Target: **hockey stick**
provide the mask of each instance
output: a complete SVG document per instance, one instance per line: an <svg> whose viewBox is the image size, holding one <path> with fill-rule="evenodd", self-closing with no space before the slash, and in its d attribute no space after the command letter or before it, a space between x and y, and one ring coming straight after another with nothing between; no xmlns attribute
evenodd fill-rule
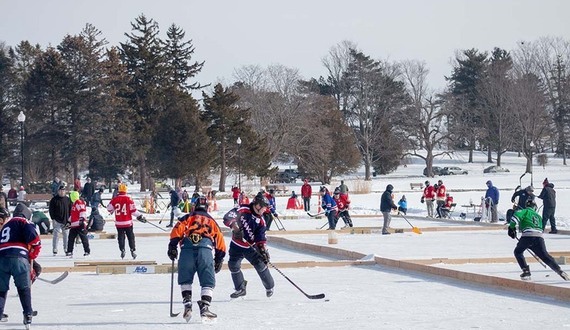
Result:
<svg viewBox="0 0 570 330"><path fill-rule="evenodd" d="M160 220L159 219L159 224L161 224L167 212L165 211L162 216Z"/></svg>
<svg viewBox="0 0 570 330"><path fill-rule="evenodd" d="M311 214L310 212L306 212L308 216L309 215L311 217L318 217L325 214L324 210L323 212L320 212L316 214Z"/></svg>
<svg viewBox="0 0 570 330"><path fill-rule="evenodd" d="M282 231L286 231L286 230L278 216L275 216L271 215L274 217L275 223L279 231L284 230Z"/></svg>
<svg viewBox="0 0 570 330"><path fill-rule="evenodd" d="M315 229L321 230L322 229L329 224L328 221L326 223L321 226L321 227Z"/></svg>
<svg viewBox="0 0 570 330"><path fill-rule="evenodd" d="M267 265L268 264L273 268L280 274L296 288L302 293L309 299L321 299L325 298L325 294L323 293L314 295L310 295L305 292L297 285L290 279L279 269L273 264L269 261L267 261ZM249 246L257 255L263 259L263 257L259 251L250 243L246 241L245 241Z"/></svg>
<svg viewBox="0 0 570 330"><path fill-rule="evenodd" d="M171 271L171 278L170 297L170 317L176 317L181 313L173 313L173 299L174 281L174 266L175 262L176 261L172 260Z"/></svg>
<svg viewBox="0 0 570 330"><path fill-rule="evenodd" d="M147 223L161 230L166 232L167 230L159 226L147 221L146 221L142 223Z"/></svg>
<svg viewBox="0 0 570 330"><path fill-rule="evenodd" d="M42 281L45 282L52 284L57 284L63 280L68 276L69 272L67 271L66 271L60 275L60 276L53 280L49 280L39 277L37 277L37 279Z"/></svg>
<svg viewBox="0 0 570 330"><path fill-rule="evenodd" d="M547 267L536 255L532 250L528 249L527 250L537 261L538 262L545 268L547 268ZM517 241L520 241L518 237L516 237Z"/></svg>
<svg viewBox="0 0 570 330"><path fill-rule="evenodd" d="M422 234L421 230L417 227L413 226L403 214L400 215L405 219L405 221L412 227L412 231L417 234Z"/></svg>

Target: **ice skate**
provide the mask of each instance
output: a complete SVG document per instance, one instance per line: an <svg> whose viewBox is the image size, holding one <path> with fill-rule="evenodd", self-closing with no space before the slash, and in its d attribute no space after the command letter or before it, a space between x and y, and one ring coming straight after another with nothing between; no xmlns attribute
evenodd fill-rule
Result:
<svg viewBox="0 0 570 330"><path fill-rule="evenodd" d="M183 317L186 321L187 322L189 322L192 316L192 303L190 298L184 298L183 302L184 306L184 310Z"/></svg>
<svg viewBox="0 0 570 330"><path fill-rule="evenodd" d="M274 292L273 288L269 289L266 290L266 295L268 298L272 296Z"/></svg>
<svg viewBox="0 0 570 330"><path fill-rule="evenodd" d="M26 314L28 315L24 315L23 324L24 324L26 329L30 329L30 326L32 322L32 315L30 314Z"/></svg>
<svg viewBox="0 0 570 330"><path fill-rule="evenodd" d="M137 255L135 251L136 250L131 250L131 255L134 261L135 258L136 260Z"/></svg>
<svg viewBox="0 0 570 330"><path fill-rule="evenodd" d="M217 314L214 313L210 311L209 310L210 303L206 301L201 300L197 302L197 303L200 309L200 315L201 317L203 322L209 322L216 318L217 318Z"/></svg>
<svg viewBox="0 0 570 330"><path fill-rule="evenodd" d="M523 268L523 272L520 276L521 280L525 280L526 281L531 280L531 274L529 268L530 267L525 267L527 268Z"/></svg>
<svg viewBox="0 0 570 330"><path fill-rule="evenodd" d="M245 279L242 284L240 289L237 290L229 296L232 298L236 298L241 297L246 295L246 290L247 282Z"/></svg>
<svg viewBox="0 0 570 330"><path fill-rule="evenodd" d="M121 254L120 255L121 259L124 259L125 255L125 251L123 250L121 250Z"/></svg>
<svg viewBox="0 0 570 330"><path fill-rule="evenodd" d="M570 281L570 276L566 273L563 271L561 270L557 273L566 281Z"/></svg>

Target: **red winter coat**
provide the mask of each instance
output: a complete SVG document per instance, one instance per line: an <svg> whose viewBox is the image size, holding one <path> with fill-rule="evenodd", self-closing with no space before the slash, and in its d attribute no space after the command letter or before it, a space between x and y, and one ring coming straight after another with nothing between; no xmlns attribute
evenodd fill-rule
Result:
<svg viewBox="0 0 570 330"><path fill-rule="evenodd" d="M425 199L426 200L433 200L435 196L435 191L434 187L430 185L425 188L424 189L423 196Z"/></svg>
<svg viewBox="0 0 570 330"><path fill-rule="evenodd" d="M451 205L453 202L453 197L451 196L447 196L446 200L445 201L444 207L450 209L452 205Z"/></svg>
<svg viewBox="0 0 570 330"><path fill-rule="evenodd" d="M310 198L312 194L312 187L308 183L304 183L302 186L301 191L301 196L304 198Z"/></svg>
<svg viewBox="0 0 570 330"><path fill-rule="evenodd" d="M438 188L436 194L436 199L438 200L445 201L446 195L446 187L442 184L437 186L439 187Z"/></svg>
<svg viewBox="0 0 570 330"><path fill-rule="evenodd" d="M233 187L231 191L232 191L232 198L234 199L238 199L240 194L240 189L237 187Z"/></svg>

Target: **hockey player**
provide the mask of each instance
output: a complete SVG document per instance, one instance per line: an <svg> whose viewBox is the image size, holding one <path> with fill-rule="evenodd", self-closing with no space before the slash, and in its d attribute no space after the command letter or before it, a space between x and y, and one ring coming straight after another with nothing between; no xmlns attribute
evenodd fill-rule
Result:
<svg viewBox="0 0 570 330"><path fill-rule="evenodd" d="M137 210L134 202L127 194L127 186L123 183L119 183L118 188L118 195L111 200L106 209L112 214L115 213L115 224L117 231L117 235L121 258L123 259L125 255L125 236L127 237L132 257L135 260L137 256L136 252L135 239L133 228L132 216L136 216L138 221L145 223L147 222L143 215Z"/></svg>
<svg viewBox="0 0 570 330"><path fill-rule="evenodd" d="M211 303L213 290L215 286L215 273L220 272L226 251L226 247L222 232L214 219L207 212L208 203L206 196L200 196L196 202L194 211L183 217L173 228L170 235L170 242L168 248L168 255L171 260L175 260L178 256L177 245L181 246L180 258L178 262L178 282L180 286L185 309L183 316L187 322L191 319L192 303L192 287L194 276L197 272L201 288L201 298L197 303L199 307L201 318L217 318L216 314L208 310Z"/></svg>
<svg viewBox="0 0 570 330"><path fill-rule="evenodd" d="M41 243L39 235L34 226L30 221L32 213L28 207L20 202L16 207L10 220L6 219L7 210L0 210L3 219L2 234L0 240L0 315L3 315L9 285L10 277L14 276L14 282L17 288L18 294L23 310L23 323L27 329L32 322L33 311L31 298L30 261L38 257L41 247Z"/></svg>
<svg viewBox="0 0 570 330"><path fill-rule="evenodd" d="M86 206L85 202L80 198L79 192L73 190L70 194L70 198L73 203L70 216L70 228L66 256L73 256L74 243L77 236L79 236L83 246L84 252L84 256L88 256L90 254L90 250L89 241L86 234L87 234L88 222L87 224Z"/></svg>
<svg viewBox="0 0 570 330"><path fill-rule="evenodd" d="M337 215L337 206L336 201L332 197L329 192L329 191L325 186L321 186L320 190L321 198L321 206L323 210L324 210L328 220L329 226L328 230L335 230L336 226L336 221L338 220Z"/></svg>
<svg viewBox="0 0 570 330"><path fill-rule="evenodd" d="M237 298L246 295L246 288L247 282L244 278L241 268L241 263L244 258L249 261L256 270L266 290L266 296L270 298L273 294L274 284L274 280L267 265L270 259L269 253L266 246L266 226L262 216L265 209L269 206L269 202L265 196L260 192L254 198L252 202L248 205L233 209L224 215L224 224L232 229L232 239L229 249L229 258L228 265L236 291L229 296L232 298Z"/></svg>
<svg viewBox="0 0 570 330"><path fill-rule="evenodd" d="M333 197L337 205L338 211L337 218L334 223L337 223L339 218L342 218L345 225L343 228L354 227L348 211L349 207L350 201L347 194L341 193L340 188L336 187Z"/></svg>
<svg viewBox="0 0 570 330"><path fill-rule="evenodd" d="M515 240L517 236L516 226L523 233L514 250L514 255L519 265L523 272L520 276L522 280L530 280L531 276L531 272L523 254L525 250L529 249L535 253L537 257L544 261L549 267L562 277L567 282L570 278L560 267L547 251L543 237L542 218L536 211L536 204L533 199L527 199L525 209L515 212L508 227L508 235Z"/></svg>
<svg viewBox="0 0 570 330"><path fill-rule="evenodd" d="M265 210L263 214L263 217L265 221L267 230L269 231L274 217L278 218L278 215L276 211L276 204L275 193L274 189L269 189L269 190L265 195L269 203L269 205Z"/></svg>

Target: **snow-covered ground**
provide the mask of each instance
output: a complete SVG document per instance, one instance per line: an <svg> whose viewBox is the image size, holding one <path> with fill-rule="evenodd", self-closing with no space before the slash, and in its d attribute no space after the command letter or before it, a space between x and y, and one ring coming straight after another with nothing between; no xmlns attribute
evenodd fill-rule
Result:
<svg viewBox="0 0 570 330"><path fill-rule="evenodd" d="M148 329L160 327L166 329L204 328L235 329L482 329L529 329L540 327L551 329L570 329L570 299L560 300L377 265L324 267L286 267L284 263L302 261L321 262L335 260L332 256L312 253L277 244L278 237L314 245L333 247L398 260L474 258L510 258L516 242L507 236L502 224L475 224L470 213L466 219L449 223L427 219L424 205L419 203L420 191L410 189L410 182L426 181L421 175L424 165L410 164L390 175L372 179L370 194L351 194L353 221L358 228L373 228L370 233L339 231L338 244L328 245L328 232L314 230L327 220L310 218L301 211L284 210L287 197L278 197L278 211L288 233L271 230L269 241L272 262L289 278L309 294L325 293L326 300L309 300L273 268L276 285L274 296L268 299L257 275L251 268L244 271L248 283L248 294L244 299L229 300L229 294L234 291L230 274L226 267L219 273L211 310L219 315L215 325L203 325L195 318L188 324L180 317L169 317L170 274L97 275L89 272L72 272L67 279L56 285L36 281L33 288L33 304L39 315L34 318L33 329ZM486 189L485 182L490 178L501 190L500 212L504 213L510 205L510 198L524 170L524 160L508 154L503 160L503 166L510 169L511 173L483 174L484 158L477 158L475 164L467 164L454 160L437 160L437 166L456 165L470 170L469 175L442 177L458 205L455 215L463 211L460 206L480 199ZM402 234L382 235L374 229L382 225L378 209L380 194L388 183L394 184L396 197L406 194L409 205L408 221L423 230L421 235L407 231ZM55 267L71 267L75 261L120 261L116 240L110 239L91 239L91 257L82 257L82 246L77 244L74 259L51 255L51 241L49 237L43 240L44 248L38 259L47 271L41 277L48 279L56 278L61 271L48 272ZM534 166L534 184L537 194L545 177L555 184L558 203L556 215L559 229L570 230L570 206L564 203L570 196L570 171L557 159L551 159L545 169ZM166 233L148 224L136 223L138 260L148 260L163 264L171 263L166 254L168 237ZM439 264L440 267L516 280L521 271L515 261L502 263ZM528 255L534 282L568 289L570 285L551 271L543 268ZM5 329L22 329L19 301L11 289L5 311L10 315L9 323L0 324ZM569 255L569 235L546 235L547 250ZM232 200L220 198L217 202L220 210L212 213L218 218L231 207ZM402 217L394 217L391 227L409 229L409 225ZM174 312L182 311L179 288L175 286ZM356 175L343 178L350 188L362 180ZM146 216L157 226L163 213ZM523 178L523 186L530 184L530 174ZM104 229L110 233L115 232L111 222ZM194 283L194 296L198 296L198 283ZM570 271L570 265L562 265L563 270ZM315 196L312 208L317 212ZM299 184L289 187L299 191ZM143 238L143 234L157 234ZM488 230L470 230L475 227Z"/></svg>

